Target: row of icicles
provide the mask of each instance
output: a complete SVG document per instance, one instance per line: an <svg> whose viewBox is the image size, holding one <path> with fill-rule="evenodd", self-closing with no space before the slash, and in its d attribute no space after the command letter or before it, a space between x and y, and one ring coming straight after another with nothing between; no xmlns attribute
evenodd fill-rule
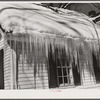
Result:
<svg viewBox="0 0 100 100"><path fill-rule="evenodd" d="M17 52L17 56L20 60L20 55L26 56L27 62L28 63L33 64L31 63L37 64L42 63L44 62L48 64L49 54L52 53L52 58L55 62L57 58L61 60L64 55L65 57L67 66L71 64L69 63L73 63L76 65L72 67L74 68L76 66L82 70L83 70L86 65L87 70L92 74L91 72L93 72L90 70L93 70L93 56L94 54L98 62L96 63L99 63L99 48L98 41L92 41L94 40L88 41L87 41L79 39L68 38L48 36L49 35L45 36L33 35L35 36L19 36L21 37L16 36L12 37L8 37L8 43L11 47L13 49ZM83 59L84 57L84 63L81 64L84 64L80 66L81 60L81 55ZM37 66L40 67L42 66Z"/></svg>

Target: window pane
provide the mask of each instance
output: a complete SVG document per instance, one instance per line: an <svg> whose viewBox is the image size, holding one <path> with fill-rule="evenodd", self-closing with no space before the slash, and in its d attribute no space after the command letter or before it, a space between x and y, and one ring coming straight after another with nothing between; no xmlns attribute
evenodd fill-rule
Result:
<svg viewBox="0 0 100 100"><path fill-rule="evenodd" d="M62 77L59 77L59 84L62 84L63 82Z"/></svg>
<svg viewBox="0 0 100 100"><path fill-rule="evenodd" d="M62 76L62 73L61 68L58 68L58 76Z"/></svg>
<svg viewBox="0 0 100 100"><path fill-rule="evenodd" d="M67 77L64 77L64 83L68 83L68 81Z"/></svg>
<svg viewBox="0 0 100 100"><path fill-rule="evenodd" d="M67 72L66 68L63 68L63 76L67 76Z"/></svg>
<svg viewBox="0 0 100 100"><path fill-rule="evenodd" d="M70 68L66 69L68 70L68 76L70 73Z"/></svg>

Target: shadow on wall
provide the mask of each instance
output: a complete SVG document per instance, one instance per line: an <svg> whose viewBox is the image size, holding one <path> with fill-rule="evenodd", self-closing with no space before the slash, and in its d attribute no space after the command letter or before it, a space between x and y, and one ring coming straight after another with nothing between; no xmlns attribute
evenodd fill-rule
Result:
<svg viewBox="0 0 100 100"><path fill-rule="evenodd" d="M3 67L4 69L3 58L3 54L4 54L3 50L4 49L0 50L0 89L4 89L4 70Z"/></svg>
<svg viewBox="0 0 100 100"><path fill-rule="evenodd" d="M96 80L96 83L100 83L100 66L99 68L100 64L98 60L98 59L95 54L92 53L93 59L93 64L94 72ZM99 57L99 59L100 59L100 58Z"/></svg>

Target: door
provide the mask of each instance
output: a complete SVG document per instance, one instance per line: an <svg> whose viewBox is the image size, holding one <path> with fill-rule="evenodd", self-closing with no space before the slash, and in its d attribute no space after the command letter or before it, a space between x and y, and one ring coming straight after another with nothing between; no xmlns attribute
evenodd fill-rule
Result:
<svg viewBox="0 0 100 100"><path fill-rule="evenodd" d="M3 50L4 49L0 50L0 89L4 89L4 67L3 58L4 54Z"/></svg>

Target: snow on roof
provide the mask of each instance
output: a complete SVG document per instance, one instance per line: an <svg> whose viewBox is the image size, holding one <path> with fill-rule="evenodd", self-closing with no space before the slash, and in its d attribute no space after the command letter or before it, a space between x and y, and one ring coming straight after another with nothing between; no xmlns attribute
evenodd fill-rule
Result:
<svg viewBox="0 0 100 100"><path fill-rule="evenodd" d="M16 3L10 4L11 3L6 4L1 3L0 6L0 23L5 30L8 31L13 30L14 35L15 34L22 33L26 33L27 30L28 34L39 33L43 34L43 33L47 34L48 33L56 35L70 36L75 37L81 38L79 37L87 38L91 39L100 37L99 33L100 31L100 26L98 26L91 21L88 16L85 15L77 12L63 9L58 9L59 11L59 13L57 13L47 8L33 4L20 3ZM97 35L98 33L98 37Z"/></svg>

